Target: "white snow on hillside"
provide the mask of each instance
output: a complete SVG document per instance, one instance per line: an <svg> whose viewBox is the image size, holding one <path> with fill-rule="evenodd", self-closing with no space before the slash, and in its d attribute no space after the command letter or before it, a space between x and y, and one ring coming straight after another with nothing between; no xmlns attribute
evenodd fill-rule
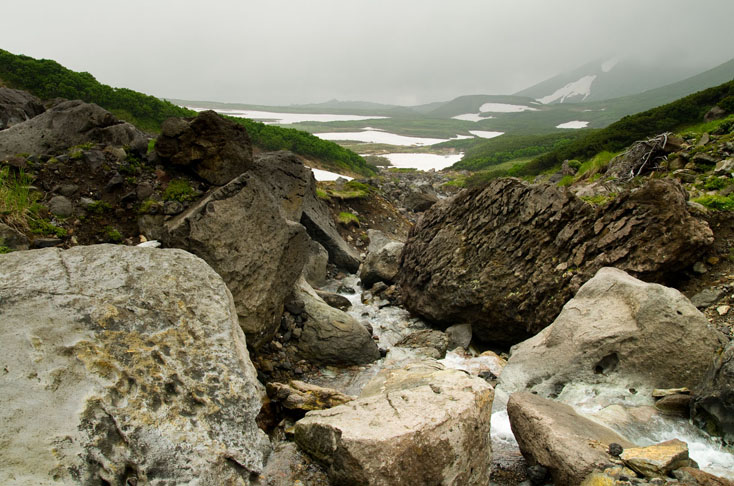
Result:
<svg viewBox="0 0 734 486"><path fill-rule="evenodd" d="M479 113L466 113L468 114L463 114L451 117L454 119L465 121L478 122L484 120L494 118L491 116L483 116Z"/></svg>
<svg viewBox="0 0 734 486"><path fill-rule="evenodd" d="M602 62L601 68L604 73L611 71L619 62L619 59L615 57L608 60L603 63Z"/></svg>
<svg viewBox="0 0 734 486"><path fill-rule="evenodd" d="M560 100L561 104L568 98L579 96L583 96L582 100L586 99L591 93L591 88L592 84L597 77L597 75L587 75L574 82L569 83L552 94L538 99L536 100L544 104L552 103Z"/></svg>
<svg viewBox="0 0 734 486"><path fill-rule="evenodd" d="M528 106L522 105L517 105L501 103L485 103L479 107L479 111L483 113L486 112L507 113L511 113L527 111L535 111L536 109Z"/></svg>
<svg viewBox="0 0 734 486"><path fill-rule="evenodd" d="M585 128L589 125L589 121L582 121L574 120L576 121L571 121L557 125L556 128L577 129Z"/></svg>

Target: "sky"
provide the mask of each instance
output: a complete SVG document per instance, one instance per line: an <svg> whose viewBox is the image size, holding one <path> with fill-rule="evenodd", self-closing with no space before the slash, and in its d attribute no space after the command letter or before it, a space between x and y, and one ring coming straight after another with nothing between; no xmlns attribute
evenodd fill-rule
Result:
<svg viewBox="0 0 734 486"><path fill-rule="evenodd" d="M664 62L694 71L711 68L734 57L734 45L731 41L731 21L734 17L734 0L417 0L63 0L4 0L2 49L39 58L52 59L73 70L91 72L100 82L166 98L274 105L321 102L333 99L408 105L447 100L466 94L511 94L560 73L598 59L635 56L646 62Z"/></svg>

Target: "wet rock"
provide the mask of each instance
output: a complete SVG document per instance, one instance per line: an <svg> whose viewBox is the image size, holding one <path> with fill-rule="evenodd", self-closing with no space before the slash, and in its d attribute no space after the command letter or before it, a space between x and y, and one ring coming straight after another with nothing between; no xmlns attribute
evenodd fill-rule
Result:
<svg viewBox="0 0 734 486"><path fill-rule="evenodd" d="M211 184L220 185L226 184L253 166L252 148L250 138L243 126L224 118L212 111L203 111L191 119L171 118L162 123L161 133L156 142L155 151L163 163L191 168L197 175Z"/></svg>
<svg viewBox="0 0 734 486"><path fill-rule="evenodd" d="M322 299L329 305L337 309L344 311L348 310L352 305L350 301L345 297L341 295L331 292L316 290L316 294Z"/></svg>
<svg viewBox="0 0 734 486"><path fill-rule="evenodd" d="M673 474L682 484L691 484L699 486L734 486L734 481L728 479L717 477L693 467L685 467L674 470Z"/></svg>
<svg viewBox="0 0 734 486"><path fill-rule="evenodd" d="M27 92L3 87L0 87L0 131L30 119L43 113L45 109L38 98Z"/></svg>
<svg viewBox="0 0 734 486"><path fill-rule="evenodd" d="M707 371L700 384L695 388L694 396L691 406L691 416L695 424L705 430L710 434L722 437L729 444L734 444L734 340L721 351L717 350L713 355L713 359L710 363Z"/></svg>
<svg viewBox="0 0 734 486"><path fill-rule="evenodd" d="M304 303L305 310L303 314L305 318L302 332L295 346L300 357L312 363L330 365L342 365L365 364L375 361L380 357L377 345L371 337L370 333L351 316L342 311L332 307L322 300L302 277L297 283L295 292Z"/></svg>
<svg viewBox="0 0 734 486"><path fill-rule="evenodd" d="M198 202L184 212L165 223L164 232L160 239L168 246L186 249L207 261L225 281L233 295L242 328L247 336L249 345L256 347L270 341L280 323L285 298L290 293L304 266L307 253L308 237L303 227L282 217L280 205L272 196L269 189L254 175L245 173Z"/></svg>
<svg viewBox="0 0 734 486"><path fill-rule="evenodd" d="M350 402L356 398L345 394L334 389L326 388L296 380L292 380L289 384L272 382L267 384L267 391L268 395L271 399L280 403L287 409L305 411L322 410L327 409Z"/></svg>
<svg viewBox="0 0 734 486"><path fill-rule="evenodd" d="M673 439L662 443L646 447L642 447L626 448L620 457L628 467L645 477L665 477L674 470L683 467L691 467L691 461L689 458L688 447L686 443L677 439Z"/></svg>
<svg viewBox="0 0 734 486"><path fill-rule="evenodd" d="M334 484L355 484L375 486L453 485L484 484L488 480L491 466L490 421L493 389L481 379L469 377L461 371L445 369L438 362L415 362L402 369L381 371L365 388L361 396L353 402L324 411L310 412L296 424L295 439L300 447L328 467L330 477Z"/></svg>
<svg viewBox="0 0 734 486"><path fill-rule="evenodd" d="M394 283L400 264L400 257L404 244L400 242L390 239L382 233L371 229L368 233L370 240L367 257L364 262L360 270L359 275L363 285L366 289L378 282Z"/></svg>
<svg viewBox="0 0 734 486"><path fill-rule="evenodd" d="M452 350L458 347L465 349L468 349L472 338L472 333L471 324L458 324L448 327L445 332L448 338L448 349Z"/></svg>
<svg viewBox="0 0 734 486"><path fill-rule="evenodd" d="M595 469L602 469L611 463L611 456L607 453L610 443L616 443L626 447L634 447L631 443L610 429L579 415L568 405L556 402L525 392L511 394L507 407L512 429L523 455L530 464L539 464L549 469L555 484L579 484Z"/></svg>
<svg viewBox="0 0 734 486"><path fill-rule="evenodd" d="M24 234L5 224L0 221L0 246L4 246L13 250L25 250L29 249L29 240Z"/></svg>
<svg viewBox="0 0 734 486"><path fill-rule="evenodd" d="M675 181L651 180L641 188L624 192L599 211L562 188L549 185L531 185L515 179L496 179L483 188L461 192L451 202L437 204L427 212L412 230L403 252L398 280L404 305L413 312L431 321L445 325L461 322L471 322L475 338L488 342L514 344L538 332L552 322L568 299L603 266L614 266L646 280L663 280L692 265L713 240L710 228L692 217L687 208L685 191Z"/></svg>
<svg viewBox="0 0 734 486"><path fill-rule="evenodd" d="M644 283L615 268L603 268L579 290L575 297L568 302L554 323L532 338L516 346L501 376L500 387L508 392L527 389L544 397L557 397L568 383L607 383L640 390L672 386L694 387L703 377L712 355L722 346L725 339L689 301L676 290L656 284Z"/></svg>
<svg viewBox="0 0 734 486"><path fill-rule="evenodd" d="M269 457L265 468L260 476L261 484L268 486L330 486L327 475L320 466L312 461L308 456L301 452L293 442L280 442Z"/></svg>
<svg viewBox="0 0 734 486"><path fill-rule="evenodd" d="M327 275L328 253L322 245L314 240L310 240L309 244L308 257L303 269L303 275L306 280L312 287L317 288L326 284L327 280Z"/></svg>
<svg viewBox="0 0 734 486"><path fill-rule="evenodd" d="M59 217L64 218L68 217L72 215L74 210L72 202L67 197L63 196L55 196L49 200L48 205L50 212Z"/></svg>
<svg viewBox="0 0 734 486"><path fill-rule="evenodd" d="M691 396L687 394L672 394L664 397L655 402L655 408L659 410L666 415L678 416L684 418L689 418L689 409L691 400Z"/></svg>
<svg viewBox="0 0 734 486"><path fill-rule="evenodd" d="M0 255L0 369L5 370L0 384L0 420L4 425L0 431L0 481L4 484L47 484L53 479L61 484L199 484L203 485L250 484L248 475L260 473L269 443L255 422L263 389L256 378L237 319L231 296L221 278L201 260L185 252L113 245L79 246L66 251L51 249Z"/></svg>
<svg viewBox="0 0 734 486"><path fill-rule="evenodd" d="M427 357L435 359L443 359L446 354L449 340L447 334L440 331L434 330L421 330L412 333L403 338L395 344L395 347L402 348L409 348Z"/></svg>
<svg viewBox="0 0 734 486"><path fill-rule="evenodd" d="M145 134L130 124L119 120L110 113L95 104L85 103L79 100L63 102L26 122L20 123L0 132L0 160L18 153L41 154L59 154L73 146L91 142L131 147L132 150L143 153L147 150L147 138Z"/></svg>

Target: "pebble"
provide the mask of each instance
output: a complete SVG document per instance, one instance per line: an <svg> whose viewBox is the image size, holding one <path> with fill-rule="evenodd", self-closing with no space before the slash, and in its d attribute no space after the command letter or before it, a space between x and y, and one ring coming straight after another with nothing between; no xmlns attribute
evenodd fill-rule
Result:
<svg viewBox="0 0 734 486"><path fill-rule="evenodd" d="M722 305L724 306L720 306L716 309L719 315L722 316L726 315L730 310L731 307L728 305Z"/></svg>

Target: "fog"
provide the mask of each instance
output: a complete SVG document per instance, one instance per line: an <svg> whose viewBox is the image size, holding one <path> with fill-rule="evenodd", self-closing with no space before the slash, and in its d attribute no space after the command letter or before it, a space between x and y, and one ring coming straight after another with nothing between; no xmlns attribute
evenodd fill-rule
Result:
<svg viewBox="0 0 734 486"><path fill-rule="evenodd" d="M2 49L39 58L53 59L74 70L91 72L102 83L138 90L158 97L264 104L318 103L329 99L360 100L407 105L445 100L464 94L510 94L562 72L597 59L634 56L648 62L659 62L701 71L734 57L729 27L734 15L734 1L630 0L388 0L213 0L207 1L169 0L110 2L95 0L27 0L4 3Z"/></svg>

